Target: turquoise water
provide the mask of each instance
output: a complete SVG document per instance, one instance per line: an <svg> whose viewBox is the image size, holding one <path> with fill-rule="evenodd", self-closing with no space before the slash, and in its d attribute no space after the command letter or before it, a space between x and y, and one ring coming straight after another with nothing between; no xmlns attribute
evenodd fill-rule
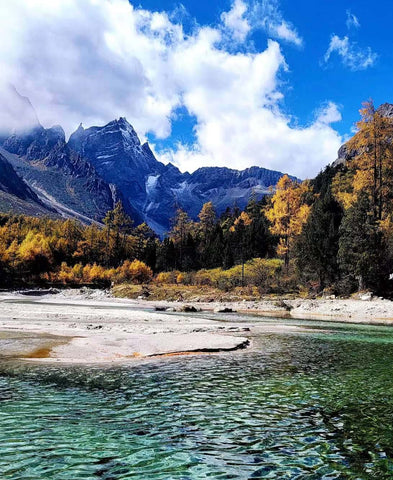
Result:
<svg viewBox="0 0 393 480"><path fill-rule="evenodd" d="M180 479L393 479L393 330L388 327L335 325L326 333L326 323L290 321L288 323L306 324L316 330L299 334L273 334L253 339L255 348L251 351L217 355L177 357L139 363L115 368L34 366L4 360L0 365L0 478L16 480L51 479L55 480Z"/></svg>

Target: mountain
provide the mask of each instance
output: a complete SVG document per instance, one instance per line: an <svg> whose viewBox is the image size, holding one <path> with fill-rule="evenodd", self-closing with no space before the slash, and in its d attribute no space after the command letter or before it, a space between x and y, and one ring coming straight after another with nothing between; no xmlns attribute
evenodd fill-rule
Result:
<svg viewBox="0 0 393 480"><path fill-rule="evenodd" d="M147 143L141 143L134 129L123 116L101 127L95 126L85 129L81 124L67 142L63 129L59 126L45 128L37 121L30 129L16 130L0 139L0 153L29 187L43 205L63 216L75 217L85 222L100 221L118 200L122 201L126 210L137 224L147 222L160 236L170 228L170 220L179 206L184 209L195 219L203 204L211 200L220 214L226 207L236 205L241 208L245 207L253 191L260 197L276 184L282 173L257 167L253 167L240 171L224 167L209 167L201 168L192 173L183 173L175 166L170 163L166 165L157 160Z"/></svg>
<svg viewBox="0 0 393 480"><path fill-rule="evenodd" d="M29 99L19 94L13 85L6 86L2 84L3 93L1 97L0 114L0 141L2 142L12 134L16 132L25 133L39 126L39 121L35 111Z"/></svg>
<svg viewBox="0 0 393 480"><path fill-rule="evenodd" d="M36 216L47 215L54 216L54 211L49 209L42 203L34 192L30 188L17 174L11 165L4 156L0 154L0 210L4 212L15 213L23 213Z"/></svg>
<svg viewBox="0 0 393 480"><path fill-rule="evenodd" d="M25 181L45 205L58 211L59 215L75 217L85 222L100 221L108 210L112 208L119 197L115 186L108 185L97 173L92 165L68 147L63 129L58 126L46 129L39 125L29 131L21 133L14 133L4 140L3 145L0 151L17 172Z"/></svg>
<svg viewBox="0 0 393 480"><path fill-rule="evenodd" d="M102 127L92 127L85 130L81 125L70 137L68 145L91 163L102 178L107 182L115 184L128 202L156 232L161 234L168 230L176 207L183 207L192 217L196 217L204 203L211 200L220 214L228 206L238 205L241 209L246 205L253 191L260 196L269 192L269 188L276 184L282 173L256 167L240 171L222 167L207 167L196 170L193 174L183 173L172 164L165 165L157 160L146 142L142 145L133 127L122 117Z"/></svg>

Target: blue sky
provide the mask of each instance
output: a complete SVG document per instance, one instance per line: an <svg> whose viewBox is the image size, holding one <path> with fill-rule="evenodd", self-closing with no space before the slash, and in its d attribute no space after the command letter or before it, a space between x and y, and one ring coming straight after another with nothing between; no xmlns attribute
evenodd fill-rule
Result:
<svg viewBox="0 0 393 480"><path fill-rule="evenodd" d="M284 83L285 98L282 104L282 110L295 117L294 121L305 126L313 121L315 110L328 101L334 101L339 107L343 119L335 124L335 128L343 137L350 136L355 123L359 118L358 112L362 102L372 98L376 105L386 102L393 102L393 3L388 0L377 0L371 4L364 0L321 0L282 0L279 4L284 18L292 24L303 39L303 45L299 47L287 42L280 43L290 70L281 78ZM324 63L324 57L333 33L342 38L347 36L357 49L364 51L369 47L376 56L374 63L366 68L353 69L344 64L341 57L333 53L329 62ZM181 3L191 18L202 24L216 25L223 11L229 10L232 2L202 1L185 0ZM183 113L174 126L171 142L176 138L187 141L195 121ZM139 5L152 10L160 10L175 11L179 4L172 1L146 0ZM269 36L265 31L258 29L250 35L249 42L255 44L255 51L264 51ZM359 25L347 21L351 15L356 17Z"/></svg>
<svg viewBox="0 0 393 480"><path fill-rule="evenodd" d="M288 172L303 178L313 176L328 163L334 161L338 147L352 133L362 101L373 98L376 104L393 101L392 82L392 33L393 7L388 0L375 0L372 4L362 0L292 0L172 1L144 0L138 3L124 0L14 0L0 4L0 26L4 40L0 46L0 60L5 69L0 87L0 103L8 90L1 87L10 83L31 100L43 125L62 124L68 136L82 121L85 126L102 125L119 116L126 116L143 140L149 140L159 160L175 163L181 170L192 171L201 166L216 165L242 169L254 165ZM0 128L10 122L6 115L0 113Z"/></svg>

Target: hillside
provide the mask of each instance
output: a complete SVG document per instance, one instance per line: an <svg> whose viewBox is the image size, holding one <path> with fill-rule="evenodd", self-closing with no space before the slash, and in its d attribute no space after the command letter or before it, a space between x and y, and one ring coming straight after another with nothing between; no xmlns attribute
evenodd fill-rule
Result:
<svg viewBox="0 0 393 480"><path fill-rule="evenodd" d="M21 213L35 216L48 215L52 216L56 213L43 204L32 190L17 174L11 165L4 156L0 154L0 211L8 213Z"/></svg>

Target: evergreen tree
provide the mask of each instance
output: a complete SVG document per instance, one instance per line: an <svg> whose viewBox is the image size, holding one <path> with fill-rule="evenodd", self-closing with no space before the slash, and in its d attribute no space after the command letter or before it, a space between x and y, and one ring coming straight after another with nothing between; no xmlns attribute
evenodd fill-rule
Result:
<svg viewBox="0 0 393 480"><path fill-rule="evenodd" d="M362 193L356 203L346 211L340 229L340 235L338 257L339 266L344 278L346 287L350 290L356 290L356 285L360 291L369 288L379 292L386 285L388 278L388 264L383 237L378 224L373 214L373 199L370 199L366 193Z"/></svg>
<svg viewBox="0 0 393 480"><path fill-rule="evenodd" d="M334 283L338 275L338 270L337 257L339 245L339 229L343 214L341 206L333 197L330 190L327 190L325 194L317 199L313 206L307 221L303 228L296 244L295 249L297 260L297 270L300 278L307 281L312 280L318 280L321 290L327 285Z"/></svg>
<svg viewBox="0 0 393 480"><path fill-rule="evenodd" d="M108 211L103 221L106 227L107 246L106 244L107 259L106 262L108 266L112 264L118 266L121 260L133 254L133 251L126 251L126 242L127 236L131 234L133 222L132 220L125 211L121 201L118 201L113 210Z"/></svg>
<svg viewBox="0 0 393 480"><path fill-rule="evenodd" d="M176 248L175 263L175 268L176 268L181 270L183 266L185 251L188 248L186 244L189 240L189 235L194 229L194 224L186 212L180 208L176 212L174 219L172 219L172 227L169 233L169 238L172 239L173 243Z"/></svg>
<svg viewBox="0 0 393 480"><path fill-rule="evenodd" d="M157 253L157 271L170 271L177 268L177 264L176 251L174 243L171 238L165 238L159 246Z"/></svg>

